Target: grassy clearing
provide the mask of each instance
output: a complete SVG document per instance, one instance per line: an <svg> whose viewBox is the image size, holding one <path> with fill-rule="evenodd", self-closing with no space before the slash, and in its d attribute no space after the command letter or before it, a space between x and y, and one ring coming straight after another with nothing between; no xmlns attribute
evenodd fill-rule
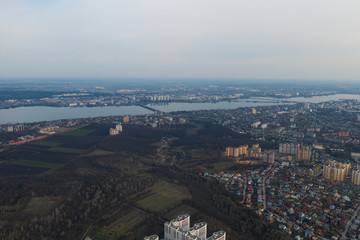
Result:
<svg viewBox="0 0 360 240"><path fill-rule="evenodd" d="M153 211L160 211L165 210L172 207L180 202L184 199L191 199L191 195L186 187L174 184L164 181L159 181L150 188L153 193L149 196L139 200L137 203L140 207L147 209L151 209Z"/></svg>
<svg viewBox="0 0 360 240"><path fill-rule="evenodd" d="M213 171L223 171L227 170L231 167L235 165L234 162L218 162L213 164L214 168Z"/></svg>
<svg viewBox="0 0 360 240"><path fill-rule="evenodd" d="M72 153L76 154L80 154L86 151L87 150L76 148L62 147L60 146L64 144L61 142L43 141L38 141L40 142L36 142L32 143L33 145L49 147L49 149L48 150L56 152ZM76 129L78 130L73 130L75 131L80 130L82 129ZM89 130L92 131L94 130Z"/></svg>
<svg viewBox="0 0 360 240"><path fill-rule="evenodd" d="M75 130L64 133L64 135L71 136L86 136L91 133L95 131L96 130L86 129L75 129Z"/></svg>
<svg viewBox="0 0 360 240"><path fill-rule="evenodd" d="M42 215L46 213L57 203L58 199L46 196L44 197L33 197L25 208L24 213L31 214L40 215L38 214Z"/></svg>
<svg viewBox="0 0 360 240"><path fill-rule="evenodd" d="M118 239L118 237L127 233L137 225L139 224L145 219L146 215L138 210L134 210L124 216L121 217L115 221L110 224L105 226L99 231L94 235L95 239L100 240L107 240Z"/></svg>
<svg viewBox="0 0 360 240"><path fill-rule="evenodd" d="M100 149L95 149L95 150L85 156L105 156L114 154L114 152Z"/></svg>
<svg viewBox="0 0 360 240"><path fill-rule="evenodd" d="M82 149L72 148L56 147L54 147L50 149L51 151L58 152L68 153L79 154L83 153L87 150Z"/></svg>
<svg viewBox="0 0 360 240"><path fill-rule="evenodd" d="M18 161L17 159L14 163L18 165L29 166L35 167L50 168L58 168L62 166L63 166L63 164L50 162L44 162L28 160L20 159Z"/></svg>
<svg viewBox="0 0 360 240"><path fill-rule="evenodd" d="M31 144L41 146L52 147L56 147L62 144L62 143L57 142L45 141L37 141L39 142L34 142Z"/></svg>
<svg viewBox="0 0 360 240"><path fill-rule="evenodd" d="M170 221L171 220L175 218L180 215L187 214L193 215L199 212L198 211L198 210L185 204L183 204L178 207L172 210L166 214L166 219L167 217Z"/></svg>
<svg viewBox="0 0 360 240"><path fill-rule="evenodd" d="M55 129L55 132L59 133L60 132L67 132L72 131L77 128L71 127L63 127L61 128Z"/></svg>

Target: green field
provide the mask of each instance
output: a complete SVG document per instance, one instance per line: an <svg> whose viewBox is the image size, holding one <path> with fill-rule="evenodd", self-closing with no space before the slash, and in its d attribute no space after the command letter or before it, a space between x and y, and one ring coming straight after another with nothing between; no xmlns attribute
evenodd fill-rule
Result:
<svg viewBox="0 0 360 240"><path fill-rule="evenodd" d="M33 145L50 147L48 150L56 152L62 152L67 153L80 154L85 152L87 150L75 148L61 147L60 146L64 143L59 142L45 141L40 141L38 142L33 143ZM73 130L75 131L82 130L80 129L76 129L78 130ZM92 131L94 130L90 130L88 131Z"/></svg>
<svg viewBox="0 0 360 240"><path fill-rule="evenodd" d="M45 141L40 141L32 143L34 145L43 146L52 147L56 147L62 144L62 143L57 142Z"/></svg>
<svg viewBox="0 0 360 240"><path fill-rule="evenodd" d="M135 226L139 224L145 219L146 215L138 210L134 210L124 216L121 217L115 221L108 225L106 225L94 234L94 239L97 240L107 240L118 239L119 236L127 234L130 230L132 230Z"/></svg>
<svg viewBox="0 0 360 240"><path fill-rule="evenodd" d="M88 129L78 129L64 133L64 135L71 136L85 136L93 132L94 132L94 130Z"/></svg>
<svg viewBox="0 0 360 240"><path fill-rule="evenodd" d="M114 154L114 152L100 149L95 149L95 150L85 156L103 156L110 155Z"/></svg>
<svg viewBox="0 0 360 240"><path fill-rule="evenodd" d="M187 188L183 186L178 185L166 182L167 181L159 181L150 188L152 194L144 198L137 201L137 205L145 209L150 209L153 211L160 211L165 210L181 202L181 200L187 199L191 199L191 195Z"/></svg>
<svg viewBox="0 0 360 240"><path fill-rule="evenodd" d="M43 197L33 197L25 208L24 213L31 214L40 214L40 215L44 214L48 211L57 203L58 199L54 198L51 198L47 196Z"/></svg>
<svg viewBox="0 0 360 240"><path fill-rule="evenodd" d="M53 147L49 150L56 152L71 153L76 154L80 154L85 152L87 150L82 149L72 148L56 147Z"/></svg>
<svg viewBox="0 0 360 240"><path fill-rule="evenodd" d="M219 162L221 161L218 162L213 164L213 171L223 171L227 170L231 167L235 165L234 162L230 161L231 162L227 161L223 161Z"/></svg>
<svg viewBox="0 0 360 240"><path fill-rule="evenodd" d="M64 165L62 164L50 162L44 162L28 160L20 159L13 162L16 164L26 166L38 167L47 168L58 168Z"/></svg>

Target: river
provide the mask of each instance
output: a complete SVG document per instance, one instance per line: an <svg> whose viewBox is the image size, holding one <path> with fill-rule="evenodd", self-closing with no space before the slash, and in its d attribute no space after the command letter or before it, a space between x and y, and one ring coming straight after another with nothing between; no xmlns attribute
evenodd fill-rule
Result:
<svg viewBox="0 0 360 240"><path fill-rule="evenodd" d="M29 122L51 121L55 120L66 119L87 118L113 116L126 115L135 115L150 114L153 112L138 106L116 106L94 107L57 107L34 106L30 107L21 107L9 109L0 109L0 124L9 124ZM355 99L360 100L360 95L340 94L335 95L319 96L308 98L291 98L283 99L261 98L240 99L239 101L229 102L203 103L184 103L154 104L147 105L163 112L186 111L224 109L235 109L241 107L248 107L269 106L285 104L283 101L316 103L344 99Z"/></svg>

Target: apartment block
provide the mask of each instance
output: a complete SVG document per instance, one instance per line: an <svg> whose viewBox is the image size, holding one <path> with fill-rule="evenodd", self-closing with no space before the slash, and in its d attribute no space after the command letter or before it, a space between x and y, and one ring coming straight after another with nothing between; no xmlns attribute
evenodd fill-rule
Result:
<svg viewBox="0 0 360 240"><path fill-rule="evenodd" d="M207 238L207 223L203 222L197 223L190 227L190 215L186 214L185 215L181 215L174 219L169 222L164 223L164 240L226 240L226 231L221 231L215 232L211 237ZM159 237L156 235L150 235L152 236L145 237L144 240L159 240Z"/></svg>

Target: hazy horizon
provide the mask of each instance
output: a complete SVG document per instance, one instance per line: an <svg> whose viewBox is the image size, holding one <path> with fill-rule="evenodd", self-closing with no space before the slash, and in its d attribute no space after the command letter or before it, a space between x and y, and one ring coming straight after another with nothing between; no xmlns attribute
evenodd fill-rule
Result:
<svg viewBox="0 0 360 240"><path fill-rule="evenodd" d="M352 80L334 79L294 79L286 78L282 79L280 78L276 79L272 78L223 78L171 78L163 77L165 78L158 77L140 78L136 77L122 78L103 78L81 77L30 77L14 77L10 78L0 78L0 83L8 81L18 82L25 81L33 81L37 82L46 81L54 82L59 81L75 81L108 82L117 82L136 81L140 82L145 81L156 81L160 82L164 81L175 82L184 82L193 81L206 82L213 83L211 82L248 83L273 83L306 84L315 84L319 83L338 84L346 83L353 84L360 84L360 82L356 79Z"/></svg>
<svg viewBox="0 0 360 240"><path fill-rule="evenodd" d="M353 0L342 2L332 0L298 1L275 0L270 2L264 1L237 1L227 0L219 2L214 0L180 1L152 0L125 1L63 0L46 1L38 0L16 0L0 2L0 31L3 35L0 39L0 81L15 79L141 79L177 80L181 79L241 81L330 81L335 83L360 81L359 61L360 57L360 33L355 30L360 28L359 1Z"/></svg>

